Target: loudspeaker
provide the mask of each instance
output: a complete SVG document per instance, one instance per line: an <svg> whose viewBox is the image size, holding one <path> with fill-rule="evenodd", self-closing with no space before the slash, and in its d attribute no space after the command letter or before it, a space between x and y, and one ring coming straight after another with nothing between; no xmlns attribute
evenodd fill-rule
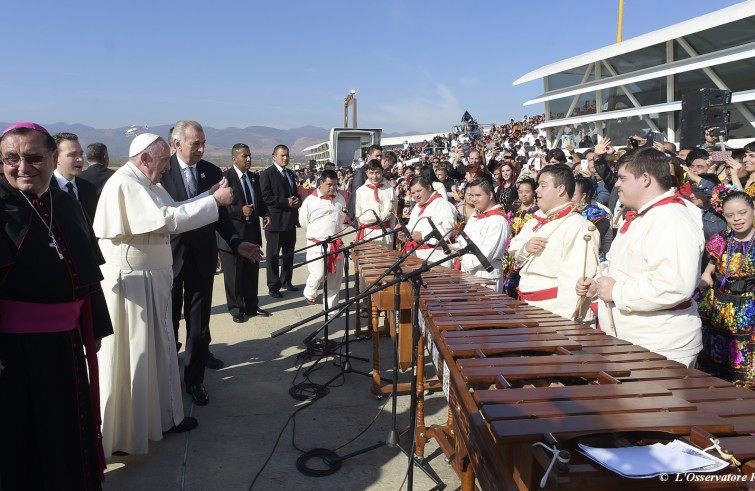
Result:
<svg viewBox="0 0 755 491"><path fill-rule="evenodd" d="M701 147L705 142L705 129L712 127L719 127L728 123L730 115L725 106L731 102L731 91L716 89L699 89L701 90L686 93L682 98L682 106L680 126L680 148Z"/></svg>

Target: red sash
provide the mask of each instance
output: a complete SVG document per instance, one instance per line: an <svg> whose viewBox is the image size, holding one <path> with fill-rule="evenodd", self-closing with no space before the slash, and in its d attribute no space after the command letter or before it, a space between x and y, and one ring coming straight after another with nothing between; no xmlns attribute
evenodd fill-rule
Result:
<svg viewBox="0 0 755 491"><path fill-rule="evenodd" d="M330 273L336 273L336 268L337 260L342 254L332 254L341 248L344 244L341 239L336 239L330 243L328 252L327 271ZM315 243L319 243L323 241L313 238L312 237L307 239Z"/></svg>
<svg viewBox="0 0 755 491"><path fill-rule="evenodd" d="M383 230L379 224L374 224L372 225L364 225L360 226L357 230L356 239L354 239L358 242L363 240L366 234L365 230ZM388 228L390 225L390 220L382 221L382 225Z"/></svg>
<svg viewBox="0 0 755 491"><path fill-rule="evenodd" d="M519 295L518 299L521 301L539 301L548 300L552 299L557 298L558 290L558 286L553 288L530 292L526 292L518 291Z"/></svg>

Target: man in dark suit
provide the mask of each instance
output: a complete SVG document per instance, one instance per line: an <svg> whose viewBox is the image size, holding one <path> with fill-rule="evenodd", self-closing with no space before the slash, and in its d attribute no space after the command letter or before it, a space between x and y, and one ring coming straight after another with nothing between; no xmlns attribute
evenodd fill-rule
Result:
<svg viewBox="0 0 755 491"><path fill-rule="evenodd" d="M223 173L233 191L233 203L227 207L229 217L238 236L251 243L261 246L260 218L263 218L264 225L268 227L270 220L266 206L263 200L259 184L259 176L255 173L249 172L251 165L251 153L248 145L241 143L233 145L232 152L233 166ZM218 234L217 240L224 277L224 283L228 309L234 322L243 324L249 317L258 316L270 317L271 313L259 307L258 296L259 263L248 261L234 252L223 238Z"/></svg>
<svg viewBox="0 0 755 491"><path fill-rule="evenodd" d="M270 296L274 298L283 298L279 288L284 287L291 291L298 291L298 287L292 286L293 260L293 255L296 239L296 229L298 218L298 210L301 205L301 199L298 194L294 174L287 168L289 160L289 149L284 145L277 145L274 150L273 157L274 163L260 174L260 184L263 200L268 210L271 221L270 226L266 230L267 247L266 252L268 264L267 281ZM279 261L278 254L283 256Z"/></svg>
<svg viewBox="0 0 755 491"><path fill-rule="evenodd" d="M225 207L220 207L218 221L199 228L171 236L173 256L172 310L174 331L177 339L182 310L185 318L187 334L184 358L186 390L197 405L206 405L210 400L203 383L205 365L218 370L224 366L223 362L213 357L209 351L211 339L209 323L215 270L218 254L216 232L236 251L243 256L251 259L253 251L259 248L241 239L234 230ZM173 129L172 137L176 152L171 158L169 170L163 174L160 182L176 202L185 201L203 193L223 179L221 170L213 164L202 159L206 142L202 126L195 121L178 121Z"/></svg>
<svg viewBox="0 0 755 491"><path fill-rule="evenodd" d="M90 223L93 221L98 199L97 191L94 185L79 177L83 170L83 151L76 134L63 132L53 135L57 148L57 162L50 185L56 186L74 196L80 203Z"/></svg>
<svg viewBox="0 0 755 491"><path fill-rule="evenodd" d="M109 155L106 145L102 143L92 143L87 146L86 153L86 158L89 166L81 173L80 178L86 180L95 185L96 191L96 195L98 200L105 182L114 174L114 170L108 168L109 162Z"/></svg>

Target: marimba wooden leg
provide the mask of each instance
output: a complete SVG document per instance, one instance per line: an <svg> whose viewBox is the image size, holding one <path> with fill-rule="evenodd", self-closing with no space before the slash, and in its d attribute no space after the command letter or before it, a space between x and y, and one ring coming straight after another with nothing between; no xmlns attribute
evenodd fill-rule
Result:
<svg viewBox="0 0 755 491"><path fill-rule="evenodd" d="M417 397L416 420L416 448L415 453L418 458L424 459L424 450L427 439L425 437L426 428L424 418L424 392L425 378L424 355L424 336L420 334L417 346L417 369L416 373L417 379L416 393Z"/></svg>
<svg viewBox="0 0 755 491"><path fill-rule="evenodd" d="M380 355L379 342L380 341L379 330L377 319L377 308L375 302L370 302L372 307L370 319L371 323L373 348L373 366L372 377L373 381L372 388L372 394L381 395Z"/></svg>
<svg viewBox="0 0 755 491"><path fill-rule="evenodd" d="M473 468L469 462L467 462L462 471L460 476L461 484L461 491L475 491L475 474Z"/></svg>
<svg viewBox="0 0 755 491"><path fill-rule="evenodd" d="M361 321L361 307L366 300L367 299L360 299L355 304L355 336L363 336ZM358 297L360 293L360 286L359 286L361 277L357 271L357 268L355 264L355 271L354 292L354 296ZM347 328L348 331L348 325Z"/></svg>

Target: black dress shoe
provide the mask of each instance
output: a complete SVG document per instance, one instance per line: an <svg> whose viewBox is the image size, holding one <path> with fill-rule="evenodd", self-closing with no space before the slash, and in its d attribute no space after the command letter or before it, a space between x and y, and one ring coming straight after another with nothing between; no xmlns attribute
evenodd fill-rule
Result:
<svg viewBox="0 0 755 491"><path fill-rule="evenodd" d="M247 314L251 317L255 316L268 317L272 316L272 313L263 309L258 307L255 311L252 312Z"/></svg>
<svg viewBox="0 0 755 491"><path fill-rule="evenodd" d="M213 355L210 355L205 361L205 365L206 367L211 369L218 370L222 369L225 366L223 361L217 358Z"/></svg>
<svg viewBox="0 0 755 491"><path fill-rule="evenodd" d="M177 433L181 433L193 430L198 426L198 422L195 418L191 417L185 417L179 425L175 426L164 432L164 434Z"/></svg>
<svg viewBox="0 0 755 491"><path fill-rule="evenodd" d="M294 292L299 290L298 287L295 286L289 283L290 284L282 285L289 291L294 291Z"/></svg>
<svg viewBox="0 0 755 491"><path fill-rule="evenodd" d="M244 315L240 314L236 314L238 315L232 315L232 319L234 323L241 323L245 322L245 320Z"/></svg>
<svg viewBox="0 0 755 491"><path fill-rule="evenodd" d="M270 297L277 298L283 298L283 296L281 292L280 291L276 291L270 290L269 293Z"/></svg>
<svg viewBox="0 0 755 491"><path fill-rule="evenodd" d="M206 390L202 384L197 385L187 386L186 392L191 395L194 403L200 406L208 405L209 401L209 396ZM182 431L188 431L187 429ZM184 421L187 419L185 417Z"/></svg>

